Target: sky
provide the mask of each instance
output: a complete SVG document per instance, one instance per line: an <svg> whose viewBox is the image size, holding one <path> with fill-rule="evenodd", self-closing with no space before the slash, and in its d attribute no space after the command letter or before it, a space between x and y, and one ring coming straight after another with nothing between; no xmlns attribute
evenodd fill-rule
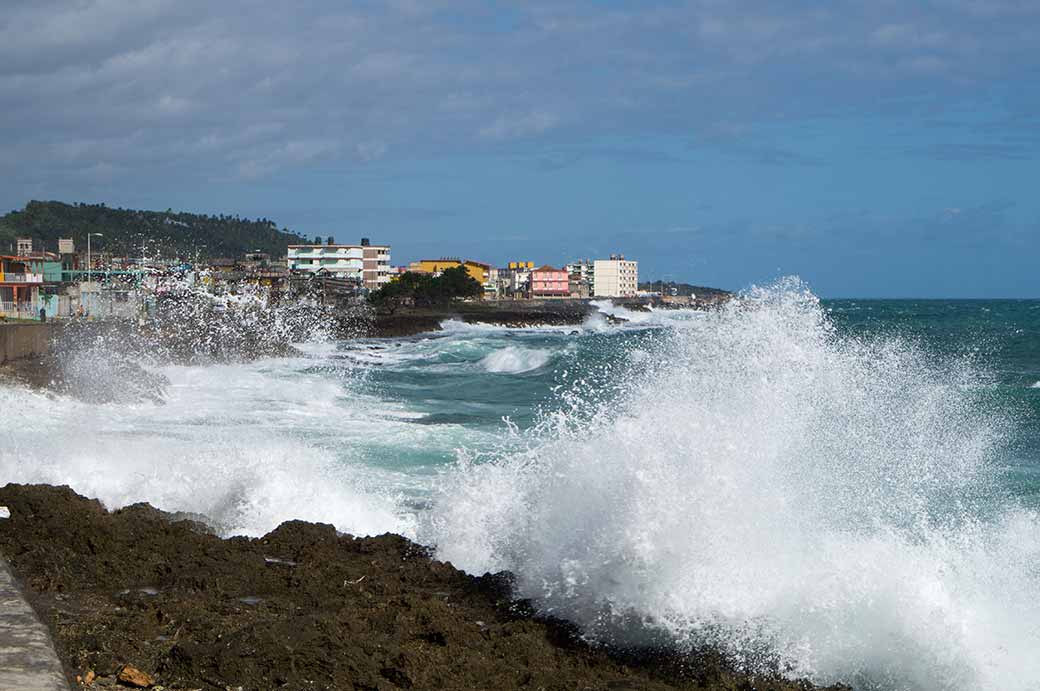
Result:
<svg viewBox="0 0 1040 691"><path fill-rule="evenodd" d="M738 289L797 274L823 297L1040 297L1040 0L623 1L299 0L291 3L191 0L3 0L0 33L0 212L40 199L265 217L302 234L390 243L395 265L423 257L464 256L499 264L518 259L554 264L620 252L640 262L640 277Z"/></svg>

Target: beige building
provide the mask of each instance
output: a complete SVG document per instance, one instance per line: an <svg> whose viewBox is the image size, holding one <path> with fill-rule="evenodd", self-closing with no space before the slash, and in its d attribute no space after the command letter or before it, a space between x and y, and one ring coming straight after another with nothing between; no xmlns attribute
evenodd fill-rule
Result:
<svg viewBox="0 0 1040 691"><path fill-rule="evenodd" d="M371 291L377 289L391 280L390 253L390 245L371 245L367 238L363 238L360 245L341 245L337 244L317 245L289 245L287 256L288 269L292 273L326 273L333 278L352 279Z"/></svg>
<svg viewBox="0 0 1040 691"><path fill-rule="evenodd" d="M636 295L638 288L638 261L625 260L624 255L611 255L610 260L595 260L593 268L593 295L597 297L632 297Z"/></svg>

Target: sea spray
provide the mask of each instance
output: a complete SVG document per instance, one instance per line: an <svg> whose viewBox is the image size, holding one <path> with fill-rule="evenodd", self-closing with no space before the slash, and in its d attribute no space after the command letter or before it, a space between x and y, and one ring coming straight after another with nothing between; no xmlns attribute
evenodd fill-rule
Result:
<svg viewBox="0 0 1040 691"><path fill-rule="evenodd" d="M351 369L342 360L320 372L307 372L308 360L201 366L167 366L156 370L170 380L169 393L164 404L86 403L63 396L48 396L0 386L0 405L18 408L25 425L6 431L0 461L1 482L66 484L114 509L143 500L163 510L199 514L222 535L262 535L285 520L300 519L332 523L342 531L362 535L391 531L413 536L413 519L402 507L401 483L394 472L372 469L360 461L361 441L381 431L397 429L386 417L393 411L384 405L378 418L368 412L376 402L354 393L344 406L344 394L354 391ZM331 440L325 432L333 419L349 432Z"/></svg>
<svg viewBox="0 0 1040 691"><path fill-rule="evenodd" d="M1040 528L1037 517L1000 497L993 461L1009 441L1015 420L988 397L990 379L971 362L940 360L901 338L856 338L838 333L812 294L794 279L770 287L750 291L718 312L671 331L624 381L620 399L592 404L577 426L560 413L547 418L526 447L482 464L467 462L446 478L422 534L437 545L439 556L475 573L507 569L516 573L519 595L534 599L544 611L575 620L592 639L625 644L666 640L676 647L714 645L741 668L886 689L1031 689L1040 681L1040 578Z"/></svg>
<svg viewBox="0 0 1040 691"><path fill-rule="evenodd" d="M366 370L330 357L332 331L343 327L327 307L305 297L280 303L263 287L243 286L234 294L216 294L203 284L183 281L159 298L152 314L139 320L77 321L62 323L53 349L47 397L0 385L0 401L28 424L6 428L0 459L0 478L4 482L66 484L115 508L144 500L164 510L197 514L222 534L263 534L289 518L333 522L340 530L362 535L392 531L412 536L412 517L403 509L393 473L367 472L355 458L357 448L339 449L327 443L328 420L350 425L350 431L362 438L389 427L385 421L341 407L343 395L363 391ZM315 358L285 359L302 353L290 345L302 340ZM367 400L357 394L350 407Z"/></svg>

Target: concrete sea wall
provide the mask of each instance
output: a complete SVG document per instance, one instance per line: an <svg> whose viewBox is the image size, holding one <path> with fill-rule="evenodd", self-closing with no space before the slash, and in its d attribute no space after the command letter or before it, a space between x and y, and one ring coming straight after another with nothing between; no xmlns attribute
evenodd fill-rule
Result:
<svg viewBox="0 0 1040 691"><path fill-rule="evenodd" d="M40 356L49 352L54 325L46 323L33 324L0 324L0 365L23 358Z"/></svg>

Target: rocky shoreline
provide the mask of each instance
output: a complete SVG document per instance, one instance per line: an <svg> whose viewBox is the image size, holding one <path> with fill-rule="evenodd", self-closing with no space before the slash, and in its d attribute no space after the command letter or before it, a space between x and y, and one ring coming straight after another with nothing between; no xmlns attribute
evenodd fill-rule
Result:
<svg viewBox="0 0 1040 691"><path fill-rule="evenodd" d="M362 320L349 316L344 317L341 332L354 335L360 334L370 337L406 337L439 330L446 320L455 320L472 324L487 324L517 328L539 326L579 326L600 309L589 299L557 299L553 300L514 300L458 302L447 305L430 307L408 307L389 312L374 310ZM692 300L683 304L643 298L611 299L613 304L631 311L648 311L652 308L671 310L680 309L703 310L715 309L731 297L731 293L714 289L707 298ZM609 322L620 323L626 320L609 315L604 315Z"/></svg>
<svg viewBox="0 0 1040 691"><path fill-rule="evenodd" d="M598 310L586 301L539 301L535 303L517 301L503 305L490 306L486 303L457 303L442 307L420 308L406 308L390 313L375 312L363 323L365 336L380 338L408 337L441 330L443 322L451 320L472 324L484 324L516 328L542 326L580 325ZM349 326L345 331L350 332Z"/></svg>
<svg viewBox="0 0 1040 691"><path fill-rule="evenodd" d="M37 613L48 625L69 679L77 687L103 688L117 686L174 690L365 689L756 689L778 691L813 688L808 683L745 676L732 671L712 652L682 656L656 650L615 650L591 646L567 623L537 616L529 603L512 599L508 573L471 576L433 558L428 550L394 534L362 539L336 533L332 526L291 521L261 538L219 538L191 517L166 514L142 503L109 513L99 502L79 496L67 487L8 485L0 490L0 504L9 508L10 518L0 520L0 553L21 580Z"/></svg>

